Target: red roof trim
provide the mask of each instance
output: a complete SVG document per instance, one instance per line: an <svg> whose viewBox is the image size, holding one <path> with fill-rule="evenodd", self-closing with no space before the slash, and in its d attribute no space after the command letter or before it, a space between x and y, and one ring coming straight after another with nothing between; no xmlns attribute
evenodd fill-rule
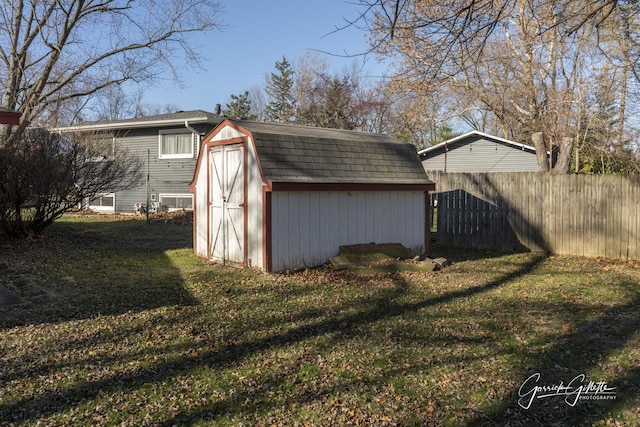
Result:
<svg viewBox="0 0 640 427"><path fill-rule="evenodd" d="M270 186L269 190L274 191L428 191L435 191L435 184L407 184L361 183L300 183L278 182L272 182Z"/></svg>
<svg viewBox="0 0 640 427"><path fill-rule="evenodd" d="M21 117L21 113L12 111L1 110L0 113L0 124L15 125L19 125L20 117Z"/></svg>

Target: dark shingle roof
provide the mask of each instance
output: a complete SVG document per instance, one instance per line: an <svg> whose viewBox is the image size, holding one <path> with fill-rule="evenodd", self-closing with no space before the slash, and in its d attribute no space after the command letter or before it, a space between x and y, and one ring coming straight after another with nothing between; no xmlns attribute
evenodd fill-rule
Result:
<svg viewBox="0 0 640 427"><path fill-rule="evenodd" d="M343 130L279 124L232 120L230 121L252 133L263 175L272 182L325 183L431 184L425 173L414 146L387 135Z"/></svg>
<svg viewBox="0 0 640 427"><path fill-rule="evenodd" d="M117 120L108 122L101 122L104 123L120 123L124 124L134 122L139 122L148 121L152 122L157 121L183 120L187 120L196 118L214 123L219 123L223 118L222 116L202 110L191 110L187 111L177 111L177 112L161 114L121 120Z"/></svg>
<svg viewBox="0 0 640 427"><path fill-rule="evenodd" d="M431 156L444 151L447 147L451 148L455 143L459 146L482 139L499 143L518 148L524 151L535 153L535 147L516 142L478 131L471 131L469 132L455 137L419 151L418 154L423 157Z"/></svg>
<svg viewBox="0 0 640 427"><path fill-rule="evenodd" d="M215 126L223 120L222 116L209 112L201 110L191 110L189 111L180 111L172 113L161 114L127 119L91 122L87 122L76 125L52 129L55 131L64 131L100 130L119 129L146 128L175 125L183 123L186 121L193 124L198 123L207 123Z"/></svg>

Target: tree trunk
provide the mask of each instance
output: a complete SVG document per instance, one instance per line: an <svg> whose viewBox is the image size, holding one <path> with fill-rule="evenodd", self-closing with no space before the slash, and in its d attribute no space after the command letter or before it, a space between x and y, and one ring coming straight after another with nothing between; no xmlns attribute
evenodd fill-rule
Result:
<svg viewBox="0 0 640 427"><path fill-rule="evenodd" d="M559 150L557 162L553 168L552 173L557 174L568 174L570 167L570 163L572 155L574 139L570 137L563 137L559 146Z"/></svg>
<svg viewBox="0 0 640 427"><path fill-rule="evenodd" d="M533 145L536 150L536 154L539 167L540 171L547 172L549 171L549 164L547 156L547 150L546 145L544 141L544 136L542 132L535 132L531 137Z"/></svg>

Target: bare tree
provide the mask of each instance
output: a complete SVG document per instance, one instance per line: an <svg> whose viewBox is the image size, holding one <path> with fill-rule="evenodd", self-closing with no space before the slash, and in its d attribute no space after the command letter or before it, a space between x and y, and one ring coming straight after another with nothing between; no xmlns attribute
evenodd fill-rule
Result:
<svg viewBox="0 0 640 427"><path fill-rule="evenodd" d="M458 0L446 1L386 0L364 1L360 23L364 22L371 33L372 47L381 55L396 59L395 87L428 98L457 97L460 102L458 110L467 113L466 119L474 121L481 112L490 111L494 116L495 129L504 136L527 143L535 132L544 132L544 138L534 139L543 153L556 150L559 157L553 172L567 173L569 168L574 142L578 139L581 108L578 104L587 100L578 93L585 84L585 80L602 71L595 66L603 57L594 51L596 45L607 40L599 37L615 17L618 23L621 11L626 9L625 22L629 22L629 16L637 16L640 9L636 1L610 0L593 1L579 0ZM621 51L626 54L631 51L629 44L638 35L637 26L614 26L625 29ZM619 105L623 116L627 98L622 91ZM639 62L626 56L625 69ZM619 135L623 128L619 121Z"/></svg>
<svg viewBox="0 0 640 427"><path fill-rule="evenodd" d="M330 67L328 61L317 52L308 52L294 63L294 78L293 91L297 108L306 108L310 100L308 98L313 91L313 87L318 85L321 79L325 76L330 74Z"/></svg>
<svg viewBox="0 0 640 427"><path fill-rule="evenodd" d="M258 85L253 85L249 91L249 100L251 104L251 109L250 113L255 116L257 121L265 121L265 113L266 103L265 94L262 88Z"/></svg>
<svg viewBox="0 0 640 427"><path fill-rule="evenodd" d="M22 112L21 125L3 130L6 142L14 135L18 136L32 124L55 125L51 112L60 112L64 103L84 100L107 88L127 82L143 83L152 81L169 69L178 77L181 64L198 65L198 56L189 43L189 34L221 28L218 20L221 8L217 0L169 0L165 1L145 0L55 0L44 2L37 0L4 1L0 7L0 83L2 90L2 106Z"/></svg>
<svg viewBox="0 0 640 427"><path fill-rule="evenodd" d="M500 23L510 19L517 1L509 0L450 0L446 1L430 0L426 1L406 0L358 0L362 13L350 24L363 26L372 33L372 44L374 49L385 52L389 47L389 42L394 39L402 39L415 33L420 33L424 40L430 40L437 46L440 53L432 65L429 77L438 77L441 68L446 66L451 57L451 53L463 48L469 60L477 59L482 53L484 46ZM599 26L611 16L619 7L637 7L637 0L559 0L545 3L545 7L553 9L556 13L556 22L541 30L546 31L553 27L561 28L563 34L568 35L586 26ZM415 58L419 61L419 53L415 52ZM411 50L411 46L407 46L407 51Z"/></svg>
<svg viewBox="0 0 640 427"><path fill-rule="evenodd" d="M95 96L94 100L88 108L93 112L93 117L96 121L111 120L119 120L137 117L141 117L147 115L147 109L143 103L144 92L140 89L136 90L132 93L128 93L123 89L121 85L115 85L106 88Z"/></svg>

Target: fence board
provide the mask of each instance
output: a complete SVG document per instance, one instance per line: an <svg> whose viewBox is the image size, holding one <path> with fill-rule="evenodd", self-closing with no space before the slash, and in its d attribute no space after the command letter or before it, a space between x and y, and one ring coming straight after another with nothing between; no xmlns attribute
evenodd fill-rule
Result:
<svg viewBox="0 0 640 427"><path fill-rule="evenodd" d="M594 187L596 196L594 197L595 209L595 213L594 218L596 222L595 232L597 233L597 253L605 257L606 251L606 235L607 213L603 208L603 199L608 190L605 186L605 184L601 178L599 181L594 180Z"/></svg>
<svg viewBox="0 0 640 427"><path fill-rule="evenodd" d="M628 221L625 219L629 217L629 186L627 185L620 186L621 198L621 202L620 209L621 207L620 224L620 249L621 253L619 258L623 258L628 259L629 255L629 231L630 225Z"/></svg>
<svg viewBox="0 0 640 427"><path fill-rule="evenodd" d="M603 256L619 258L640 259L640 179L636 177L593 175L554 175L542 173L427 173L436 184L437 198L437 227L436 238L439 243L455 246L501 250L511 250L523 247L530 250L585 256Z"/></svg>
<svg viewBox="0 0 640 427"><path fill-rule="evenodd" d="M545 181L545 192L543 195L545 202L546 209L544 214L545 216L542 229L545 230L545 237L547 240L547 244L551 252L558 253L556 227L556 218L554 214L556 207L555 192L551 182L550 177L546 177Z"/></svg>
<svg viewBox="0 0 640 427"><path fill-rule="evenodd" d="M606 186L609 196L618 202L614 205L609 204L605 209L608 215L608 223L606 227L607 231L606 234L607 248L607 252L606 256L614 258L619 256L619 242L620 238L619 233L619 219L620 213L619 209L620 197L619 193L611 181L610 177L607 177L607 182Z"/></svg>
<svg viewBox="0 0 640 427"><path fill-rule="evenodd" d="M637 217L640 213L638 209L640 202L640 192L638 184L638 180L634 178L629 181L630 195L629 193L630 201L630 208L629 217ZM638 228L639 226L638 221L631 221L629 229L629 247L630 251L629 258L634 259L638 259L639 256L638 251Z"/></svg>
<svg viewBox="0 0 640 427"><path fill-rule="evenodd" d="M593 179L583 179L583 200L582 219L581 223L585 225L580 229L578 229L578 238L583 241L583 256L597 256L597 235L594 231L594 227L596 223L594 220L595 210L593 202Z"/></svg>

